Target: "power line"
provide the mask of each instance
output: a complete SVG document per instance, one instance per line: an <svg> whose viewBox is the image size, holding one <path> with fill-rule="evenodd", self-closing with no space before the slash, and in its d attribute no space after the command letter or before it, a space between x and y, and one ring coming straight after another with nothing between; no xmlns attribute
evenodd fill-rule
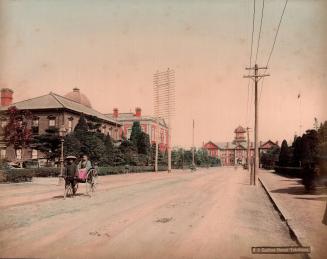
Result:
<svg viewBox="0 0 327 259"><path fill-rule="evenodd" d="M260 45L261 34L262 28L263 18L264 14L265 0L263 0L261 14L260 24L258 37L257 46L256 54L255 63L257 63L257 59Z"/></svg>
<svg viewBox="0 0 327 259"><path fill-rule="evenodd" d="M267 68L269 64L271 59L272 54L274 50L277 39L277 38L282 21L284 15L288 2L288 0L285 0L285 3L282 12L277 28L274 38L274 39L267 61L266 66ZM264 81L264 77L261 83L260 93L259 97L259 101L260 103L262 93L263 85Z"/></svg>
<svg viewBox="0 0 327 259"><path fill-rule="evenodd" d="M250 58L249 63L249 67L253 66L252 65L252 62L253 46L254 31L255 19L256 1L257 0L254 0L253 3L253 8L252 25L251 42ZM246 117L246 124L248 124L248 120L249 106L249 99L250 83L251 79L249 77L247 88L247 100Z"/></svg>
<svg viewBox="0 0 327 259"><path fill-rule="evenodd" d="M276 42L278 34L280 27L285 11L288 1L289 0L286 0L284 6L281 17L280 18L276 33L274 39L272 47L267 61L266 66L266 67L268 66L273 52Z"/></svg>

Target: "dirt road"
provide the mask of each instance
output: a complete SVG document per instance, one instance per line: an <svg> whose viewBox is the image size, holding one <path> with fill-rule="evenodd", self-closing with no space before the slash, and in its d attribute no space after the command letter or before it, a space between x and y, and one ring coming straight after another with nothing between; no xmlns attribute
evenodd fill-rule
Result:
<svg viewBox="0 0 327 259"><path fill-rule="evenodd" d="M76 258L244 258L263 258L263 255L251 255L251 246L274 246L297 245L291 239L286 228L275 211L261 187L255 188L248 185L248 174L240 168L213 168L199 170L194 173L187 171L177 171L170 174L164 173L156 174L152 173L134 174L101 177L97 191L91 198L82 194L72 198L62 199L63 186L56 186L57 179L37 179L34 183L2 185L0 191L0 257ZM270 256L265 254L264 258L302 258L297 255L286 255ZM84 186L80 185L79 191L84 192Z"/></svg>

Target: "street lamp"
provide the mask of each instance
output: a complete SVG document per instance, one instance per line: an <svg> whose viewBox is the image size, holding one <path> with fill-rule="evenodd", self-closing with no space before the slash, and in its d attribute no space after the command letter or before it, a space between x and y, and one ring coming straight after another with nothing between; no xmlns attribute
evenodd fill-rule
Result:
<svg viewBox="0 0 327 259"><path fill-rule="evenodd" d="M64 145L63 147L64 142L64 138L66 134L67 131L64 125L61 125L60 129L59 130L59 135L61 143L61 149L60 164L60 168L59 183L59 185L63 176L64 160Z"/></svg>

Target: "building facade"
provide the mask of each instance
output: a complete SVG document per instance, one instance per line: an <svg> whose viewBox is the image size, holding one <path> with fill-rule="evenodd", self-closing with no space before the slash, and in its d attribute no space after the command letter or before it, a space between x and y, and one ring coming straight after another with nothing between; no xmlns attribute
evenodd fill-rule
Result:
<svg viewBox="0 0 327 259"><path fill-rule="evenodd" d="M6 88L1 90L0 124L0 130L2 133L0 136L0 154L2 159L6 159L10 161L17 162L33 159L38 159L43 158L43 154L39 151L28 148L16 148L6 143L3 136L4 128L7 124L8 120L8 108L13 106L20 110L28 110L31 114L27 127L31 129L32 136L44 133L48 128L59 128L64 127L67 134L73 131L78 122L81 115L85 116L87 121L91 121L95 119L100 125L99 129L102 133L110 135L115 140L119 140L119 134L118 134L121 124L118 122L93 109L89 100L76 88L71 92L66 95L67 97L52 93L22 101L14 103L12 103L13 97L13 91Z"/></svg>
<svg viewBox="0 0 327 259"><path fill-rule="evenodd" d="M227 166L242 165L247 163L247 154L248 144L246 138L246 129L239 125L234 131L234 140L230 142L217 142L209 141L202 146L207 150L210 156L219 158L223 166ZM260 160L260 155L269 151L270 149L278 147L278 141L274 142L270 140L264 142L260 141L259 148L259 162ZM250 141L249 145L250 153L249 155L250 159L254 159L254 143Z"/></svg>
<svg viewBox="0 0 327 259"><path fill-rule="evenodd" d="M135 113L131 112L127 113L119 113L118 107L113 109L113 113L107 114L109 118L117 121L123 125L120 129L120 137L122 134L128 139L130 137L134 121L139 121L143 132L147 133L149 136L151 144L155 144L158 138L158 145L161 152L163 152L167 149L168 145L168 128L164 120L165 119L159 119L158 128L157 130L157 125L156 118L152 116L143 116L141 108L137 107L135 110Z"/></svg>

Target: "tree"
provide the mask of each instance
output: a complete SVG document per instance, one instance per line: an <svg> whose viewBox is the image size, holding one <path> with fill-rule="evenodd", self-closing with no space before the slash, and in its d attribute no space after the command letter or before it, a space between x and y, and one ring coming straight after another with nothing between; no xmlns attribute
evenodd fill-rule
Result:
<svg viewBox="0 0 327 259"><path fill-rule="evenodd" d="M72 155L77 157L81 155L81 144L77 137L76 137L74 133L69 133L71 134L66 135L64 139L64 154L65 156Z"/></svg>
<svg viewBox="0 0 327 259"><path fill-rule="evenodd" d="M81 145L77 147L75 147L80 149L80 154L84 154L88 156L92 162L97 162L100 164L105 164L107 163L106 152L106 148L104 142L104 136L102 133L89 131L89 128L86 121L85 117L82 115L79 120L74 130L74 136L76 137L80 144Z"/></svg>
<svg viewBox="0 0 327 259"><path fill-rule="evenodd" d="M133 144L136 148L137 146L137 142L138 144L139 137L142 132L141 128L140 123L139 121L134 121L133 124L131 133L130 140Z"/></svg>
<svg viewBox="0 0 327 259"><path fill-rule="evenodd" d="M19 110L15 107L9 107L7 112L9 115L8 123L4 129L4 138L6 142L10 145L13 145L15 149L20 148L27 147L30 143L32 137L32 133L28 126L30 124L32 117L31 113L27 110Z"/></svg>
<svg viewBox="0 0 327 259"><path fill-rule="evenodd" d="M288 145L286 140L283 140L281 147L281 150L279 156L279 165L282 166L288 166L289 160L289 150Z"/></svg>
<svg viewBox="0 0 327 259"><path fill-rule="evenodd" d="M138 165L138 156L137 149L130 140L123 140L121 143L121 145L119 147L120 152L123 154L123 158L126 164L133 165Z"/></svg>
<svg viewBox="0 0 327 259"><path fill-rule="evenodd" d="M37 150L41 151L45 155L47 159L53 161L60 156L61 148L61 141L59 136L59 132L58 128L49 128L45 130L45 133L38 135L34 136L32 140L31 139L30 147Z"/></svg>
<svg viewBox="0 0 327 259"><path fill-rule="evenodd" d="M89 129L85 118L84 115L81 115L77 124L75 128L74 129L74 133L75 131L76 135L82 135L86 132L88 132ZM80 137L82 136L78 136Z"/></svg>
<svg viewBox="0 0 327 259"><path fill-rule="evenodd" d="M137 144L137 149L139 154L149 155L150 153L151 146L150 141L149 135L143 132L141 132L138 137Z"/></svg>
<svg viewBox="0 0 327 259"><path fill-rule="evenodd" d="M301 166L301 161L303 153L302 149L303 147L302 138L300 137L296 137L295 140L292 145L293 147L293 162L294 166Z"/></svg>
<svg viewBox="0 0 327 259"><path fill-rule="evenodd" d="M114 152L115 147L114 147L112 139L109 135L105 135L103 140L106 152L106 163L109 165L113 165L114 161L115 151Z"/></svg>
<svg viewBox="0 0 327 259"><path fill-rule="evenodd" d="M260 161L262 165L263 168L268 169L273 169L276 163L277 162L278 162L280 152L280 148L278 147L274 147L270 149L265 153L262 153L261 158L260 156Z"/></svg>
<svg viewBox="0 0 327 259"><path fill-rule="evenodd" d="M322 143L327 142L327 121L324 121L326 122L320 124L320 126L318 130L318 135L319 143Z"/></svg>

